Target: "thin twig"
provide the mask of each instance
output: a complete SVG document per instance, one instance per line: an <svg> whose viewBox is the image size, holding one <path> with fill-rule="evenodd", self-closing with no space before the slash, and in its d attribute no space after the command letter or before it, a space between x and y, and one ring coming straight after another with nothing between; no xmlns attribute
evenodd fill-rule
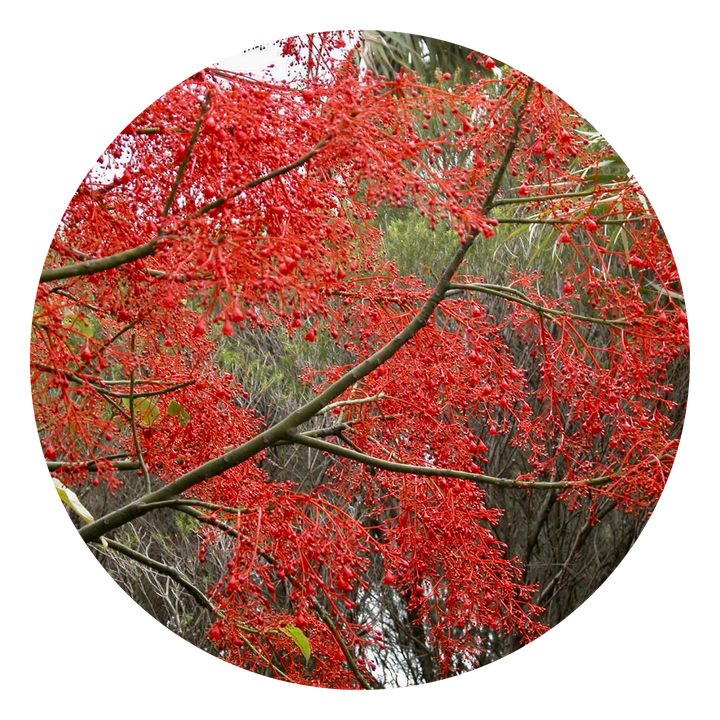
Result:
<svg viewBox="0 0 720 720"><path fill-rule="evenodd" d="M196 587L177 569L146 556L121 543L111 539L104 540L111 549L124 555L148 567L173 579L185 588L201 606L203 606L215 614L216 610L214 605L206 595Z"/></svg>
<svg viewBox="0 0 720 720"><path fill-rule="evenodd" d="M151 479L146 465L144 459L137 430L137 425L135 413L135 397L134 395L135 371L133 367L130 374L130 383L128 399L130 417L130 421L133 439L137 459L140 465L140 468L144 477L146 486L146 493L151 492ZM135 354L136 336L137 335L133 334L131 342L131 349L134 358Z"/></svg>
<svg viewBox="0 0 720 720"><path fill-rule="evenodd" d="M208 91L205 96L204 101L201 107L200 113L195 125L194 131L188 146L187 151L178 169L177 176L170 193L165 204L162 215L163 219L167 217L171 209L180 185L184 176L192 153L200 133L204 118L210 107L212 92Z"/></svg>
<svg viewBox="0 0 720 720"><path fill-rule="evenodd" d="M354 658L331 617L318 601L313 598L313 606L315 610L331 631L346 658L348 665L361 686L365 689L370 690L374 688L363 676Z"/></svg>

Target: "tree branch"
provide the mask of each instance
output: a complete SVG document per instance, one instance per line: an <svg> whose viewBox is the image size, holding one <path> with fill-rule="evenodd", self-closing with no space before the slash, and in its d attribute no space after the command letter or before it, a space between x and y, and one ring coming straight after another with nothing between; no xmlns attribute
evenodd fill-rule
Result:
<svg viewBox="0 0 720 720"><path fill-rule="evenodd" d="M212 92L208 91L205 96L200 112L199 116L196 122L193 134L189 143L187 151L178 169L177 176L170 193L165 204L162 215L163 218L167 217L175 199L176 195L185 173L193 150L198 138L202 126L203 120L209 109L212 96Z"/></svg>
<svg viewBox="0 0 720 720"><path fill-rule="evenodd" d="M534 202L549 200L582 197L590 196L596 194L599 188L604 187L601 185L597 185L591 190L581 191L577 192L552 194L533 196L510 198L503 198L497 199L493 202L492 207L496 207L514 204L528 204Z"/></svg>
<svg viewBox="0 0 720 720"><path fill-rule="evenodd" d="M128 250L105 257L62 266L57 268L48 268L42 271L39 282L43 283L102 272L149 256L155 253L161 239L157 237L146 243Z"/></svg>
<svg viewBox="0 0 720 720"><path fill-rule="evenodd" d="M139 563L144 565L158 572L166 575L180 584L188 591L199 604L215 614L216 610L213 604L207 596L197 588L177 569L148 557L123 544L111 539L104 540L111 549L128 557Z"/></svg>
<svg viewBox="0 0 720 720"><path fill-rule="evenodd" d="M505 478L500 478L451 469L428 466L418 466L386 460L379 458L348 448L305 435L301 433L289 432L288 437L298 444L348 458L369 466L392 472L440 477L451 477L469 480L481 484L487 484L519 489L545 488L550 489L566 489L574 487L596 486L604 484L612 480L616 476L602 476L584 481L573 482L553 481L524 481Z"/></svg>
<svg viewBox="0 0 720 720"><path fill-rule="evenodd" d="M76 470L85 470L89 472L98 472L97 460L89 460L84 462L73 462L51 461L46 461L47 468L50 472L63 469ZM109 466L113 469L122 471L127 470L135 470L140 469L140 464L135 461L118 461L114 462L110 462Z"/></svg>
<svg viewBox="0 0 720 720"><path fill-rule="evenodd" d="M150 492L152 487L151 480L144 458L138 435L135 408L135 397L134 393L135 379L135 371L134 366L130 373L130 380L128 400L128 406L130 417L130 422L136 457L145 481L146 492ZM136 338L135 332L133 334L131 344L131 348L133 355L135 354Z"/></svg>
<svg viewBox="0 0 720 720"><path fill-rule="evenodd" d="M558 310L541 306L531 301L527 296L513 288L480 284L469 284L451 283L448 290L463 290L480 292L503 298L509 301L519 303L551 317L566 317L589 323L626 327L629 322L623 318L610 320L581 315L562 310Z"/></svg>
<svg viewBox="0 0 720 720"><path fill-rule="evenodd" d="M496 218L498 223L511 224L552 224L570 225L581 224L585 218L563 219L544 219L522 218ZM607 219L596 217L591 218L600 225L606 224L621 225L631 222L636 222L644 220L653 220L656 218L643 216L637 216L639 217L620 219Z"/></svg>
<svg viewBox="0 0 720 720"><path fill-rule="evenodd" d="M361 686L365 689L370 690L374 688L369 684L360 671L354 658L331 617L315 598L312 605L320 617L328 627L338 643L342 651L346 658L348 665Z"/></svg>

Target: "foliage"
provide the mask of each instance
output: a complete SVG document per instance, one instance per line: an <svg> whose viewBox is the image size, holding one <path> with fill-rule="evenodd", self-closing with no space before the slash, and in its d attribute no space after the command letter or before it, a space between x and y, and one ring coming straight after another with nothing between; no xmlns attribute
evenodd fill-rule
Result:
<svg viewBox="0 0 720 720"><path fill-rule="evenodd" d="M435 38L404 33L383 31L365 31L362 35L362 43L358 49L357 58L373 72L391 77L402 68L411 70L424 79L433 79L438 72L442 73L452 70L464 83L469 80L472 72L491 73L495 63L484 58L478 61L469 49Z"/></svg>
<svg viewBox="0 0 720 720"><path fill-rule="evenodd" d="M282 51L294 60L294 78L275 83L209 67L155 101L114 140L75 193L53 240L38 291L31 350L35 411L48 467L96 519L78 529L99 552L123 555L122 583L129 588L138 563L177 582L206 614L200 624L183 609L175 611L174 630L189 626L226 661L285 680L332 687L370 687L445 678L487 662L501 637L511 646L530 641L547 628L540 600L552 600L560 575L537 587L526 561L536 552L574 557L591 528L614 508L643 521L661 492L676 453L679 418L669 378L687 350L687 327L678 275L661 227L641 190L607 145L562 101L517 71L485 72L458 86L449 73L427 85L408 70L388 78L360 69L342 33L285 40ZM175 556L173 543L188 544L188 533L197 539L198 562ZM508 523L524 517L523 543L505 541ZM193 523L163 521L166 531L152 530L157 518L179 514ZM151 538L130 547L123 537ZM487 71L495 62L473 53Z"/></svg>

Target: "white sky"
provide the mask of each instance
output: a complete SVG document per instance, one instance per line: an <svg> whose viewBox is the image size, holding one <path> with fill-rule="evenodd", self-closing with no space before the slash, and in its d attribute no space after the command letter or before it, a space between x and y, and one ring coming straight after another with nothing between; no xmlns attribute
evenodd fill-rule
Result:
<svg viewBox="0 0 720 720"><path fill-rule="evenodd" d="M282 56L279 46L272 44L262 47L244 51L226 58L218 63L218 67L237 72L246 73L262 77L264 73L269 73L272 78L277 79L286 78L290 71L290 59Z"/></svg>
<svg viewBox="0 0 720 720"><path fill-rule="evenodd" d="M291 59L283 56L280 47L275 43L270 43L231 55L217 63L218 67L237 72L245 73L274 80L290 79L294 73L291 67ZM348 47L358 36L357 32L349 31L344 34L348 41ZM343 51L333 52L333 57L343 57Z"/></svg>

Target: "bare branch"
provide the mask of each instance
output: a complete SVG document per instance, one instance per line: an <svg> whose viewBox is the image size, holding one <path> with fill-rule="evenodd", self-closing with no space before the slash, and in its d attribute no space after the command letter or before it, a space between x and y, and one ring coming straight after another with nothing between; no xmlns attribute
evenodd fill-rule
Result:
<svg viewBox="0 0 720 720"><path fill-rule="evenodd" d="M289 432L289 438L299 444L351 459L372 467L393 472L440 477L451 477L469 480L481 484L497 485L508 488L527 489L537 488L552 489L566 489L574 487L597 486L608 483L617 477L613 475L603 476L582 481L573 482L539 481L524 481L505 478L500 478L451 469L428 466L418 466L386 460L379 458L299 433Z"/></svg>
<svg viewBox="0 0 720 720"><path fill-rule="evenodd" d="M191 583L182 573L175 568L155 560L144 555L123 544L111 539L106 539L106 543L111 549L124 555L158 572L166 575L176 581L186 589L200 605L215 613L216 609L208 597Z"/></svg>

